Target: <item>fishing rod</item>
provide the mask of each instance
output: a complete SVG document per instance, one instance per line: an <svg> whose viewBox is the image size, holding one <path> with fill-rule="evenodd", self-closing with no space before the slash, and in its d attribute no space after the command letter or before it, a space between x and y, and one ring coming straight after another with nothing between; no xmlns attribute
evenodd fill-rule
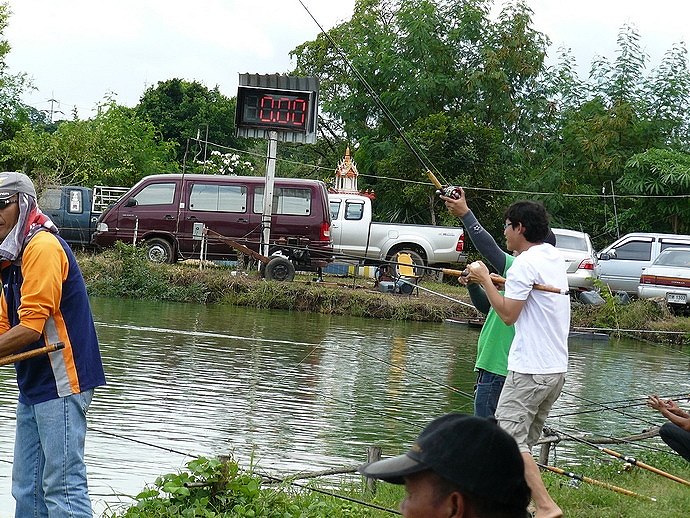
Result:
<svg viewBox="0 0 690 518"><path fill-rule="evenodd" d="M654 473L669 479L687 486L690 486L690 482L684 479L640 461L633 457L627 456L611 449L599 446L588 441L582 438L577 437L557 429L557 433L561 433L566 436L576 441L580 442L598 450L608 455L619 459L631 465L636 466Z"/></svg>
<svg viewBox="0 0 690 518"><path fill-rule="evenodd" d="M375 91L341 48L316 19L310 11L302 1L298 0L307 13L312 19L337 53L354 73L360 81L382 112L393 126L396 131L425 171L428 178L437 189L437 193L442 193L449 197L459 198L456 188L452 186L446 187L440 182L431 170L432 166L440 176L441 175L437 168L434 167L430 160L428 166L426 161L422 158L423 151L416 149L405 133L396 119Z"/></svg>
<svg viewBox="0 0 690 518"><path fill-rule="evenodd" d="M615 485L595 479L586 476L573 473L554 466L550 466L543 464L537 462L537 465L541 468L570 478L575 481L586 482L590 484L605 488L612 491L629 496L631 496L649 500L653 502L657 502L657 499L653 497L649 497Z"/></svg>
<svg viewBox="0 0 690 518"><path fill-rule="evenodd" d="M286 483L296 487L305 489L322 494L338 498L361 505L393 514L400 515L403 514L396 510L388 508L375 504L356 499L343 495L326 491L309 485L300 484L290 480L289 478L281 478L254 471L257 474L268 479L282 483Z"/></svg>
<svg viewBox="0 0 690 518"><path fill-rule="evenodd" d="M56 343L47 345L41 348L31 350L2 357L0 357L0 366L6 365L12 363L47 354L59 350L64 349L64 342L56 342Z"/></svg>

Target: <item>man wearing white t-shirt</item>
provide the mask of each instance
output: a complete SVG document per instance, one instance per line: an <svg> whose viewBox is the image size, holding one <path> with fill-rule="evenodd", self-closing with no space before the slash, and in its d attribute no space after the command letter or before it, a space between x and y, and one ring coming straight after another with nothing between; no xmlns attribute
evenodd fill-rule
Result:
<svg viewBox="0 0 690 518"><path fill-rule="evenodd" d="M562 511L549 495L541 479L539 469L531 454L531 449L540 437L545 420L551 407L559 396L564 383L568 360L567 340L570 324L570 300L565 295L532 289L535 284L549 285L564 290L568 289L565 264L561 255L554 247L543 242L548 232L548 216L542 204L530 201L513 203L506 211L504 233L508 249L519 254L508 271L505 284L505 296L501 294L494 285L487 267L480 261L471 264L469 268L469 280L482 284L492 306L501 319L508 325L514 324L516 332L508 357L508 376L498 403L496 418L502 428L516 439L525 463L525 474L536 508L536 518L554 518L562 516Z"/></svg>

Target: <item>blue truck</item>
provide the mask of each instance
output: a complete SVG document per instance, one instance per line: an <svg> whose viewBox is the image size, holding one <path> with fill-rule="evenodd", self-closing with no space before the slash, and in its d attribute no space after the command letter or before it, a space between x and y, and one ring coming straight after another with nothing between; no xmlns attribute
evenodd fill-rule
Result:
<svg viewBox="0 0 690 518"><path fill-rule="evenodd" d="M39 197L39 207L58 226L60 236L73 247L90 247L92 237L100 214L109 206L119 199L129 189L125 187L96 186L92 188L80 186L51 186L43 190Z"/></svg>

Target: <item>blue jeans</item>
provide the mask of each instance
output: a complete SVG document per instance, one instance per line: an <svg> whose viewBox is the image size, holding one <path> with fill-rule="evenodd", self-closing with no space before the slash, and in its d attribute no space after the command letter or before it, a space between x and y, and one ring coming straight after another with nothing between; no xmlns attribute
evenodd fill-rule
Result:
<svg viewBox="0 0 690 518"><path fill-rule="evenodd" d="M483 370L479 368L475 390L474 407L474 415L480 417L494 417L495 412L497 405L506 377Z"/></svg>
<svg viewBox="0 0 690 518"><path fill-rule="evenodd" d="M87 391L33 405L18 404L12 480L12 494L16 501L15 518L93 518L92 509L88 492L86 467L84 461L84 449L86 430L86 413L93 395L93 389Z"/></svg>

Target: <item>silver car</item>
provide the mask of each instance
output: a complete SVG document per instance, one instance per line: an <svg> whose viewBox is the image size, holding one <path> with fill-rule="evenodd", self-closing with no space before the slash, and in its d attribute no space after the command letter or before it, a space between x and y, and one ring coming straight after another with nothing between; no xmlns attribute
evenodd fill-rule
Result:
<svg viewBox="0 0 690 518"><path fill-rule="evenodd" d="M566 263L569 288L572 290L583 291L591 290L593 287L593 281L597 278L598 270L598 264L595 251L592 245L590 237L587 233L583 232L565 229L551 228L556 237L556 248L560 251L564 258Z"/></svg>
<svg viewBox="0 0 690 518"><path fill-rule="evenodd" d="M650 266L642 270L638 292L639 298L647 298L660 297L665 299L668 305L677 309L687 310L690 297L690 247L684 248L669 248L662 252Z"/></svg>

